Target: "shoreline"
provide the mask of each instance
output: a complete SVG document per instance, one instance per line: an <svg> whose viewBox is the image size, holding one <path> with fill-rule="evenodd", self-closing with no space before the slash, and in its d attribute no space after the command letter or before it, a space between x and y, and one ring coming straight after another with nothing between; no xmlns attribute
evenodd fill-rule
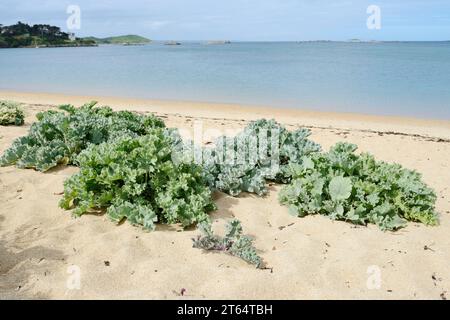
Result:
<svg viewBox="0 0 450 320"><path fill-rule="evenodd" d="M83 47L98 47L98 44L63 44L59 45L32 45L28 46L10 47L0 47L0 49L36 49L55 48L64 48Z"/></svg>
<svg viewBox="0 0 450 320"><path fill-rule="evenodd" d="M214 118L220 118L232 120L239 120L244 117L253 120L261 118L273 118L286 124L297 125L314 128L332 128L396 134L416 135L433 138L450 139L450 120L427 119L399 116L392 116L338 112L312 111L314 110L249 105L225 103L216 103L187 101L146 99L106 96L61 94L57 93L31 92L0 90L0 100L10 100L30 104L56 105L69 103L78 106L84 103L95 100L101 105L108 105L117 110L127 109L142 112L148 111L166 115L175 115L209 119Z"/></svg>

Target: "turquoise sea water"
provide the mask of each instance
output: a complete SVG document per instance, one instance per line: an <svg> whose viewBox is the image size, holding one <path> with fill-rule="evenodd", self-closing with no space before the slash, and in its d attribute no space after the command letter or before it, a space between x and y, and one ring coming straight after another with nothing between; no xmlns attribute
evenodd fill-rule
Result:
<svg viewBox="0 0 450 320"><path fill-rule="evenodd" d="M0 90L17 90L88 95L98 95L158 99L235 103L330 111L338 111L390 115L401 115L432 118L450 119L450 42L370 43L234 43L226 45L206 45L202 43L189 42L178 46L165 46L159 42L144 46L108 46L76 48L22 49L0 49Z"/></svg>

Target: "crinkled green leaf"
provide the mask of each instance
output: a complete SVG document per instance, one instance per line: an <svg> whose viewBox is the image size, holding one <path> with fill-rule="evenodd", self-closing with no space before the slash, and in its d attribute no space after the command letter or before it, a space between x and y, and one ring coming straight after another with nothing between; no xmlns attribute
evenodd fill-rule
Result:
<svg viewBox="0 0 450 320"><path fill-rule="evenodd" d="M24 124L25 115L23 110L20 104L15 102L9 101L4 101L0 100L0 125L5 126L9 125L13 125L20 126Z"/></svg>
<svg viewBox="0 0 450 320"><path fill-rule="evenodd" d="M288 131L285 127L273 120L261 119L250 123L235 137L221 137L216 140L214 148L207 147L200 150L188 142L183 147L189 150L190 157L185 155L178 155L186 161L192 161L196 153L202 154L204 174L212 189L223 191L233 196L237 196L243 192L255 193L261 196L267 194L266 180L282 183L291 181L292 175L289 165L293 164L302 165L308 169L312 164L308 156L320 151L320 146L308 139L310 131L306 129L299 129L295 131Z"/></svg>
<svg viewBox="0 0 450 320"><path fill-rule="evenodd" d="M175 164L171 158L173 140L171 135L166 129L156 128L148 131L147 135L140 137L126 136L97 145L92 144L78 155L76 160L80 167L80 171L66 180L64 184L64 196L59 205L66 209L75 208L75 214L80 215L92 209L106 208L108 216L114 221L119 222L125 218L134 225L139 225L149 230L154 230L154 222L171 223L180 223L184 226L189 226L207 219L207 213L215 208L211 198L211 193L204 179L201 168L193 164Z"/></svg>
<svg viewBox="0 0 450 320"><path fill-rule="evenodd" d="M69 105L59 106L60 111L51 110L39 113L37 117L38 121L33 123L27 136L16 139L0 158L0 166L15 165L21 168L33 168L40 171L46 171L62 163L76 164L76 156L90 145L112 140L127 135L135 137L145 135L152 129L164 127L164 123L152 115L146 116L128 111L114 112L110 107L96 107L96 102L91 102L79 108Z"/></svg>
<svg viewBox="0 0 450 320"><path fill-rule="evenodd" d="M345 200L349 198L351 196L352 188L352 183L350 178L345 178L341 176L336 177L332 178L329 184L329 193L332 200L335 201Z"/></svg>
<svg viewBox="0 0 450 320"><path fill-rule="evenodd" d="M438 221L438 216L435 210L436 194L426 184L422 182L421 177L417 172L406 169L397 164L389 164L376 160L373 156L364 153L359 155L355 154L356 146L348 143L338 143L326 153L315 154L310 157L314 165L309 164L305 166L293 164L290 165L293 178L292 182L281 190L279 197L280 202L289 207L289 212L302 217L308 214L322 214L334 219L343 220L358 224L374 223L384 230L394 230L404 227L407 221L415 221L430 225L436 225Z"/></svg>

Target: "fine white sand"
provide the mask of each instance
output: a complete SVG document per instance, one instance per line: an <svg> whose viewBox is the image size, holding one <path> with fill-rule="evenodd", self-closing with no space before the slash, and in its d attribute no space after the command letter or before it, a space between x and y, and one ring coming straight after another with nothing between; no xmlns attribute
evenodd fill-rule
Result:
<svg viewBox="0 0 450 320"><path fill-rule="evenodd" d="M205 142L230 129L239 130L251 120L262 118L275 118L291 129L301 126L312 128L312 139L327 149L339 140L358 144L361 151L369 151L381 160L398 163L422 173L425 181L436 190L438 197L437 206L441 222L437 228L414 223L397 232L382 232L376 226L356 227L346 222L334 222L322 216L292 217L277 199L278 186L270 186L270 194L263 199L250 194L235 198L217 192L215 196L219 209L212 214L217 231L221 231L226 220L235 217L241 220L245 232L255 237L255 245L271 270L258 270L237 258L219 253L208 253L192 248L192 239L198 232L192 229L182 232L179 226L158 226L156 231L149 233L125 223L117 226L103 216L87 215L77 219L58 207L64 180L78 169L73 167L60 167L45 173L8 167L0 168L0 298L83 299L119 298L152 299L232 298L243 299L441 299L450 296L450 121L442 121L262 108L215 104L72 96L11 92L0 92L0 98L25 102L26 124L22 127L0 127L0 153L6 149L15 138L26 134L37 113L63 103L81 104L92 99L119 109L153 112L164 119L168 126L191 130L194 124L201 124L205 133ZM70 287L74 269L80 271L80 289ZM378 270L382 286L378 289L370 286ZM179 293L186 288L184 296Z"/></svg>

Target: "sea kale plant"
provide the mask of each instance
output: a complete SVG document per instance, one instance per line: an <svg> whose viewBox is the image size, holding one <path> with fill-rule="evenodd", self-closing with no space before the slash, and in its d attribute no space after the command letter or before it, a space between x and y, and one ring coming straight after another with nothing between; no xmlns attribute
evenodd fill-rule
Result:
<svg viewBox="0 0 450 320"><path fill-rule="evenodd" d="M258 268L263 268L263 262L261 258L258 254L252 243L253 241L250 237L242 234L242 227L239 220L234 219L228 222L227 227L227 231L225 237L221 237L213 233L211 225L209 221L204 221L197 226L202 234L193 239L193 247L206 250L222 251L240 258L249 263L254 265Z"/></svg>
<svg viewBox="0 0 450 320"><path fill-rule="evenodd" d="M156 222L171 224L180 223L185 227L208 219L207 213L216 208L211 198L211 193L204 180L201 167L194 164L177 164L172 161L173 136L168 129L155 128L147 130L146 136L136 137L132 134L96 145L92 144L77 156L76 161L80 167L80 171L65 181L64 186L64 196L60 203L63 208L68 209L74 208L74 214L79 215L100 209L106 209L106 214L114 221L118 223L125 219L134 225L142 226L148 230L153 230Z"/></svg>
<svg viewBox="0 0 450 320"><path fill-rule="evenodd" d="M217 139L213 148L205 147L199 150L188 143L184 146L193 155L199 151L202 155L201 159L206 178L213 190L219 190L236 197L242 192L254 193L261 195L267 194L266 181L273 181L279 183L288 183L291 179L290 172L287 168L290 162L301 163L304 156L316 153L321 150L319 145L309 140L310 133L309 129L300 129L293 131L288 131L285 127L273 120L261 119L250 123L242 132L233 137L222 136Z"/></svg>
<svg viewBox="0 0 450 320"><path fill-rule="evenodd" d="M14 102L10 101L1 101L0 99L0 125L5 126L9 125L13 125L20 126L24 124L24 119L25 117L24 112L21 107L19 103Z"/></svg>
<svg viewBox="0 0 450 320"><path fill-rule="evenodd" d="M261 267L261 262L248 236L243 236L239 221L232 221L224 238L213 235L207 214L215 208L210 195L216 189L234 196L247 192L265 195L267 181L286 184L279 195L280 202L288 206L291 213L301 217L310 214L322 214L336 220L343 220L362 225L374 223L384 230L395 230L404 226L407 221L415 221L434 226L439 222L435 208L436 195L421 179L420 174L400 166L379 161L367 153L356 154L356 145L338 142L329 152L322 152L319 145L309 140L310 131L306 129L288 130L274 120L263 119L252 122L236 136L218 138L213 147L197 147L191 142L183 141L176 129L167 129L163 121L152 115L144 115L126 111L114 111L108 107L97 107L94 101L78 108L68 105L59 106L59 110L51 110L39 113L28 134L15 140L0 158L0 166L15 165L20 168L33 168L40 171L46 171L60 164L72 164L80 167L80 171L65 181L64 192L60 205L77 215L104 210L113 221L119 222L125 220L152 231L157 223L179 223L184 226L199 224L204 235L194 240L194 246L210 250L223 250ZM18 105L10 102L0 102L0 124L22 124L24 116Z"/></svg>
<svg viewBox="0 0 450 320"><path fill-rule="evenodd" d="M279 195L280 202L288 206L291 213L302 217L309 214L322 214L336 220L343 220L362 225L373 223L377 225L383 230L395 230L404 226L407 221L421 222L428 225L435 225L439 222L435 208L436 195L433 190L423 183L419 173L404 168L397 164L390 164L376 160L372 155L365 153L359 155L355 153L357 146L352 144L344 143L338 143L327 153L314 154L303 158L303 162L290 164L289 169L293 178L291 184L285 187Z"/></svg>
<svg viewBox="0 0 450 320"><path fill-rule="evenodd" d="M79 108L68 105L59 106L60 111L50 110L37 114L38 121L33 123L27 136L21 137L15 140L12 145L0 158L0 166L15 165L20 168L33 168L40 171L46 171L60 164L77 164L75 160L78 154L92 144L98 144L126 134L137 136L145 135L155 127L164 127L164 122L151 115L145 116L128 111L114 112L110 107L96 107L96 102L91 102Z"/></svg>

